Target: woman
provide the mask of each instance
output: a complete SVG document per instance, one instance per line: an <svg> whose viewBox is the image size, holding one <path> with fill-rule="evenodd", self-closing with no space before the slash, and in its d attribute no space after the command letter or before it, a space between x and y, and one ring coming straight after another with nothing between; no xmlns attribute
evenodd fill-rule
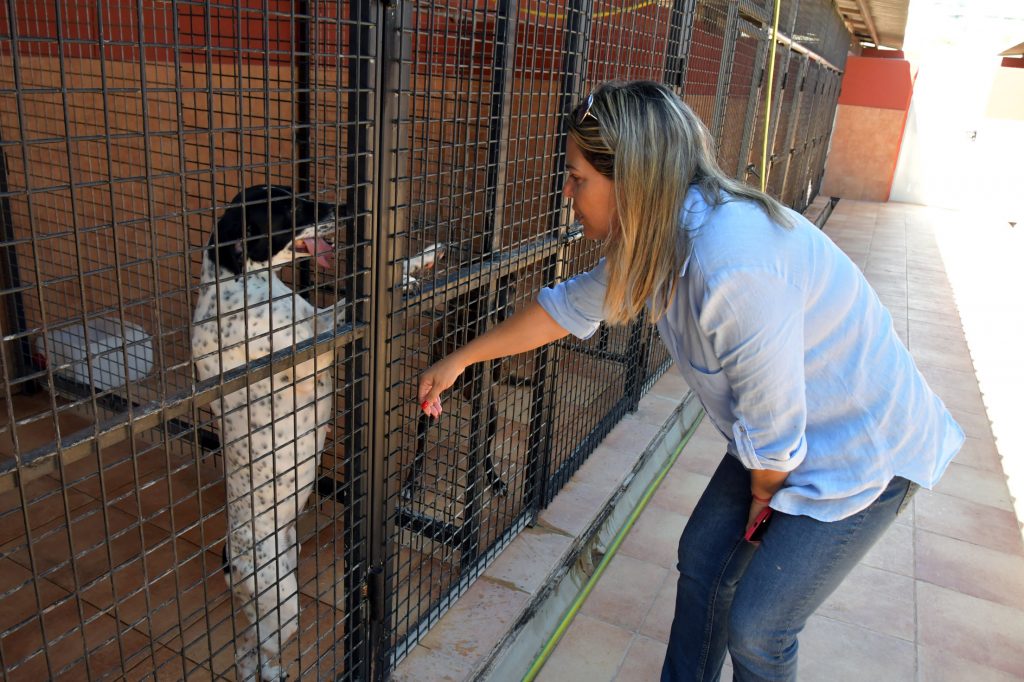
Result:
<svg viewBox="0 0 1024 682"><path fill-rule="evenodd" d="M526 351L567 335L589 338L603 321L624 324L647 308L679 369L728 443L727 452L691 516L680 539L678 597L661 680L716 680L729 650L738 680L795 680L797 637L807 620L890 525L917 485L933 487L962 443L963 433L922 377L893 329L892 319L855 265L818 229L771 198L725 176L715 163L711 138L697 117L667 88L649 81L601 86L569 116L567 152L568 177L563 190L589 238L603 241L603 257L595 269L540 293L535 303L425 371L418 394L424 411L436 417L441 409L439 397L471 363ZM758 544L743 537L770 505L772 519Z"/></svg>

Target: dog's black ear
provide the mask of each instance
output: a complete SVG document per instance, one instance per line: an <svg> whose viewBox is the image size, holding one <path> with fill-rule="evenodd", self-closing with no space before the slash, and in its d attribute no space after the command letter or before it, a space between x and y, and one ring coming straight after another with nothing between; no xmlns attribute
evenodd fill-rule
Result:
<svg viewBox="0 0 1024 682"><path fill-rule="evenodd" d="M291 240L292 206L292 193L289 187L274 185L261 185L247 188L235 196L218 222L215 233L211 236L209 247L216 250L216 263L236 275L244 273L246 260L266 263L277 249L272 248L271 239L284 239L281 249Z"/></svg>
<svg viewBox="0 0 1024 682"><path fill-rule="evenodd" d="M210 254L213 258L215 265L228 270L237 275L244 272L244 259L242 242L246 233L243 221L243 214L237 204L242 201L242 192L231 201L232 205L220 218L215 229L211 235L208 247Z"/></svg>

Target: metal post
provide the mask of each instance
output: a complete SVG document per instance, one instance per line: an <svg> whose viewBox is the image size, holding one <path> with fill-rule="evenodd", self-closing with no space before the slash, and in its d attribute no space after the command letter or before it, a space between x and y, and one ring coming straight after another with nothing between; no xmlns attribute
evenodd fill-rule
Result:
<svg viewBox="0 0 1024 682"><path fill-rule="evenodd" d="M486 180L485 227L482 250L485 257L489 257L502 246L503 217L509 122L512 78L508 77L509 64L514 64L516 39L515 24L515 0L499 0L497 8L495 31L496 46L493 53L492 86L489 108L490 119L489 124ZM479 549L481 469L488 453L484 450L494 444L483 434L487 430L493 387L492 362L484 362L476 373L472 389L473 401L467 469L467 482L463 495L465 500L460 563L464 568L472 565L478 557ZM498 281L491 277L479 290L475 297L484 302L480 307L480 314L474 322L474 337L485 331L501 292L497 291Z"/></svg>
<svg viewBox="0 0 1024 682"><path fill-rule="evenodd" d="M348 413L345 436L344 483L349 489L349 503L345 508L345 547L344 588L347 620L344 660L351 680L370 680L380 643L372 636L379 633L372 607L376 595L371 593L371 582L380 543L380 516L375 503L380 476L373 478L380 426L378 404L380 391L376 389L383 363L382 354L374 352L369 363L370 352L379 350L379 324L373 324L369 339L360 338L343 347ZM382 25L383 8L372 0L358 0L350 5L349 48L354 55L349 70L348 114L350 121L347 143L349 227L353 244L378 243L378 249L370 254L371 267L366 269L366 249L358 247L348 251L348 272L354 275L347 319L380 321L380 311L373 306L386 305L387 287L381 287L380 277L387 273L380 260L380 240L374 241L379 217L378 197L366 190L371 178L379 177L374 164L378 156L372 153L377 144L372 134L373 122L378 122L377 131L382 128L376 116L379 106L371 94L381 92L379 71L374 67L380 48L381 33L373 28Z"/></svg>
<svg viewBox="0 0 1024 682"><path fill-rule="evenodd" d="M550 476L552 431L555 414L555 397L557 389L557 370L560 351L555 347L549 346L537 350L529 432L530 465L535 468L529 473L526 496L536 513L547 505L552 495L548 486ZM562 50L561 87L558 102L558 113L569 112L579 84L585 82L589 33L594 0L570 0L566 12L566 25ZM554 160L550 193L552 222L549 233L565 236L568 213L561 197L561 184L565 169L565 153L559 153ZM561 252L550 258L543 271L544 282L553 282L561 277L563 257Z"/></svg>

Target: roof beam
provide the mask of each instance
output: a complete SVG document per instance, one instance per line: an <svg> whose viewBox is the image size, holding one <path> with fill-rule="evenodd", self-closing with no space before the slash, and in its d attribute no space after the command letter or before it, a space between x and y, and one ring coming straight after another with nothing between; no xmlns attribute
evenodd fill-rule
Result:
<svg viewBox="0 0 1024 682"><path fill-rule="evenodd" d="M871 35L873 41L876 47L880 46L879 36L872 16L866 0L856 0L856 3L860 11L860 13Z"/></svg>

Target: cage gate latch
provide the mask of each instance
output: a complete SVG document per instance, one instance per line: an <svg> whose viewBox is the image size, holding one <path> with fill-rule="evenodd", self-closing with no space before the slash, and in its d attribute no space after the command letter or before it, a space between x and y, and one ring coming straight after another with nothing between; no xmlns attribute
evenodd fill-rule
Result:
<svg viewBox="0 0 1024 682"><path fill-rule="evenodd" d="M361 587L361 595L363 602L368 608L368 615L370 620L379 622L383 621L384 615L384 574L383 567L379 566L375 566L369 570Z"/></svg>

